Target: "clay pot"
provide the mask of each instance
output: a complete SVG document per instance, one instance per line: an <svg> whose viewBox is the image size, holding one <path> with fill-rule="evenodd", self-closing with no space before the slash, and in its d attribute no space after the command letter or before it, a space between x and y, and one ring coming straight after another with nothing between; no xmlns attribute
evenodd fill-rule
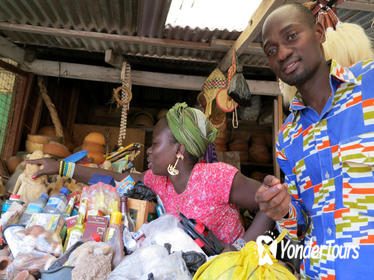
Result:
<svg viewBox="0 0 374 280"><path fill-rule="evenodd" d="M269 163L271 160L271 154L268 150L268 148L264 145L256 144L252 144L248 151L250 160L259 163Z"/></svg>
<svg viewBox="0 0 374 280"><path fill-rule="evenodd" d="M247 143L239 142L233 142L235 143L230 143L229 146L229 150L232 151L245 151L247 154L248 150L248 145Z"/></svg>
<svg viewBox="0 0 374 280"><path fill-rule="evenodd" d="M168 109L162 109L158 112L157 117L158 121L159 120L165 116L166 116L166 115L168 111Z"/></svg>
<svg viewBox="0 0 374 280"><path fill-rule="evenodd" d="M226 144L217 144L216 142L216 151L221 152L226 152L227 150Z"/></svg>
<svg viewBox="0 0 374 280"><path fill-rule="evenodd" d="M45 126L41 128L40 128L38 132L39 135L43 135L47 136L56 137L56 133L55 128L54 126Z"/></svg>
<svg viewBox="0 0 374 280"><path fill-rule="evenodd" d="M244 151L239 151L240 161L243 162L248 162L249 158L248 151L246 150Z"/></svg>
<svg viewBox="0 0 374 280"><path fill-rule="evenodd" d="M87 150L89 152L95 152L103 154L105 153L105 147L102 145L95 143L85 141L82 146L82 150Z"/></svg>
<svg viewBox="0 0 374 280"><path fill-rule="evenodd" d="M105 144L105 138L103 134L98 132L92 132L88 134L87 134L83 142L89 142L99 144L104 146Z"/></svg>
<svg viewBox="0 0 374 280"><path fill-rule="evenodd" d="M7 168L10 173L13 173L18 165L22 162L22 158L21 160L20 158L16 156L12 156L10 157L6 160L6 164Z"/></svg>
<svg viewBox="0 0 374 280"><path fill-rule="evenodd" d="M87 154L87 158L91 161L96 164L100 164L100 163L104 162L105 158L104 159L104 154L102 153L92 152L88 152Z"/></svg>
<svg viewBox="0 0 374 280"><path fill-rule="evenodd" d="M70 155L71 154L67 147L59 143L55 142L51 142L47 144L44 144L43 149L43 153L53 155L59 157L64 158Z"/></svg>
<svg viewBox="0 0 374 280"><path fill-rule="evenodd" d="M153 117L150 113L146 112L140 112L135 115L135 119L134 124L138 126L151 127L153 126L153 121L154 123Z"/></svg>
<svg viewBox="0 0 374 280"><path fill-rule="evenodd" d="M53 136L40 135L32 134L28 134L27 139L28 141L41 144L46 144L50 142L51 141L60 142L63 140L59 137Z"/></svg>
<svg viewBox="0 0 374 280"><path fill-rule="evenodd" d="M43 149L43 144L38 143L30 141L31 140L26 140L25 147L26 145L26 151L30 153L32 153L39 150L40 151L44 150Z"/></svg>

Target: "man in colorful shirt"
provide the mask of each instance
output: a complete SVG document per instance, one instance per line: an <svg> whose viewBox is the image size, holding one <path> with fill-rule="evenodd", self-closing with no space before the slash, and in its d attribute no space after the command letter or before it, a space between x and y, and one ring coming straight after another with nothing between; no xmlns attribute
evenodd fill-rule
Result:
<svg viewBox="0 0 374 280"><path fill-rule="evenodd" d="M374 269L370 259L374 252L374 60L361 62L348 69L340 66L334 61L326 64L322 46L324 39L323 28L318 24L314 24L314 19L310 11L301 5L290 4L279 8L269 15L263 26L263 48L269 60L270 67L281 80L297 87L298 92L290 107L291 111L278 135L277 148L278 161L285 175L285 183L280 184L280 180L272 176L266 177L263 184L256 194L256 201L260 204L260 209L277 222L279 229L288 229L290 238L304 241L304 250L301 254L304 258L301 268L301 276L305 279L371 279L374 274Z"/></svg>

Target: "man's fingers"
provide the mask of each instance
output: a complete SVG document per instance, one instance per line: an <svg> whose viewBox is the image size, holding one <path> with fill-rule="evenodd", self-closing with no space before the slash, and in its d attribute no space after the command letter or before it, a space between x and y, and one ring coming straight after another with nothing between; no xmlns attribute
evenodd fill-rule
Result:
<svg viewBox="0 0 374 280"><path fill-rule="evenodd" d="M43 169L40 170L36 172L32 175L32 179L35 179L45 174L43 174Z"/></svg>
<svg viewBox="0 0 374 280"><path fill-rule="evenodd" d="M267 187L261 186L257 192L256 191L255 199L258 203L267 202L268 202L274 197L279 194L279 193L282 189L282 185L280 184L278 184L274 186L269 188Z"/></svg>
<svg viewBox="0 0 374 280"><path fill-rule="evenodd" d="M281 183L279 179L276 177L272 175L267 175L264 179L263 184L264 184L270 187L274 186Z"/></svg>

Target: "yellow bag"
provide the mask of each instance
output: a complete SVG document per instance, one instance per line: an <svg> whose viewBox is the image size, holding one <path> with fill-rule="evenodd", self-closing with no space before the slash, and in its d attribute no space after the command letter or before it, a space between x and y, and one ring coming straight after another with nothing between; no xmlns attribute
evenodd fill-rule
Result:
<svg viewBox="0 0 374 280"><path fill-rule="evenodd" d="M280 264L278 262L270 253L269 246L264 245L264 252L268 253L273 263L272 265L266 264L259 266L259 257L257 247L257 243L253 241L249 241L239 252L227 252L219 255L201 266L194 276L193 280L227 280L231 279L240 280L292 280L297 278L286 268ZM287 232L282 232L280 236L272 242L279 242Z"/></svg>

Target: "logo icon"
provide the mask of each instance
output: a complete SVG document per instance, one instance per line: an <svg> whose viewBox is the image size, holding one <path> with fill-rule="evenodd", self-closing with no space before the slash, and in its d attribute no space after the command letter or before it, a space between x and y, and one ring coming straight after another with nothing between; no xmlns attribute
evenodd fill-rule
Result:
<svg viewBox="0 0 374 280"><path fill-rule="evenodd" d="M259 263L257 263L261 266L267 263L270 265L274 264L273 263L272 259L269 253L270 252L273 256L275 259L277 252L277 241L273 238L267 235L259 235L256 240L258 253L259 255ZM265 245L264 247L264 242L266 244L271 244L269 245ZM266 247L265 246L269 249L269 251L264 248Z"/></svg>

